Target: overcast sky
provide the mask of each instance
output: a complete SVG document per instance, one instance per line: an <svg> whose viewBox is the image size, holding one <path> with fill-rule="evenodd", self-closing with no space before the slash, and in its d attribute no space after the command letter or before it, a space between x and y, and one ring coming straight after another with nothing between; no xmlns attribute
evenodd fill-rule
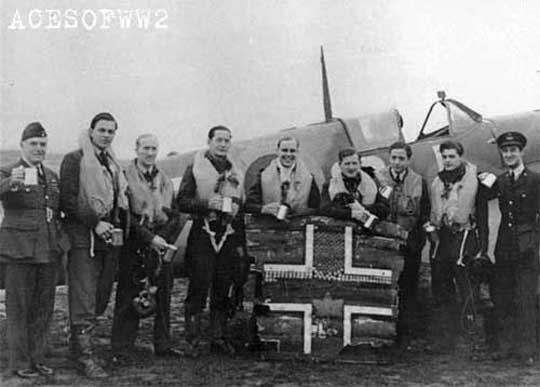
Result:
<svg viewBox="0 0 540 387"><path fill-rule="evenodd" d="M235 139L247 138L289 127L323 120L319 54L319 45L324 45L335 117L347 118L397 107L405 118L405 137L413 139L437 90L445 89L448 94L487 116L540 108L540 3L536 1L460 1L408 0L338 1L291 0L67 1L30 1L0 0L1 19L0 62L1 92L1 149L17 148L21 130L28 122L39 120L49 131L51 152L65 152L75 148L77 135L97 112L109 111L118 119L120 125L114 148L122 158L132 157L134 137L146 131L157 134L162 144L162 155L171 150L183 151L204 146L207 129L216 124L231 126ZM27 21L30 9L74 9L81 13L87 8L96 12L104 8L129 10L138 9L166 10L165 30L154 28L155 16L149 29L122 29L113 23L110 29L87 29L80 25L72 29L31 29ZM16 10L20 13L25 29L9 29Z"/></svg>

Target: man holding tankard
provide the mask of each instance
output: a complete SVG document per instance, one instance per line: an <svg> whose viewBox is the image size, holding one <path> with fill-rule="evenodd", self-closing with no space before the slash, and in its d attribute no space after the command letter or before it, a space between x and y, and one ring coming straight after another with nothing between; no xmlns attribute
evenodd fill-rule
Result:
<svg viewBox="0 0 540 387"><path fill-rule="evenodd" d="M188 352L192 357L200 354L202 334L201 315L206 305L207 296L210 289L210 314L211 348L214 352L233 355L234 349L228 340L226 332L228 313L230 309L229 293L233 283L237 260L245 256L244 245L243 221L240 212L243 194L243 174L228 155L231 142L231 131L225 126L215 126L208 131L208 149L197 153L194 157L193 163L186 168L182 179L177 198L177 207L179 211L192 214L194 221L188 239L186 258L186 265L189 281L188 293L185 302L185 330L186 340L190 346Z"/></svg>
<svg viewBox="0 0 540 387"><path fill-rule="evenodd" d="M92 331L96 324L96 317L104 313L109 300L116 269L119 247L129 232L134 233L139 240L157 249L167 249L166 241L141 227L130 218L128 200L126 194L127 182L119 164L111 149L111 145L117 131L117 122L110 113L100 113L93 118L89 129L84 131L79 138L80 149L67 154L62 161L60 173L61 177L60 196L61 209L65 214L65 227L71 242L71 249L68 255L68 287L69 313L71 334L70 341L70 350L74 359L84 375L90 378L103 378L108 376L97 360L92 341Z"/></svg>
<svg viewBox="0 0 540 387"><path fill-rule="evenodd" d="M54 172L42 164L47 148L47 133L39 122L30 123L24 130L21 139L21 157L17 162L0 168L0 200L6 212L0 228L0 263L6 264L5 278L7 325L7 348L10 370L20 377L27 378L53 374L53 370L44 364L44 352L46 337L54 306L56 274L63 250L59 244L59 194L58 177Z"/></svg>
<svg viewBox="0 0 540 387"><path fill-rule="evenodd" d="M288 135L280 138L277 144L278 157L272 160L269 165L258 173L256 182L250 187L247 194L245 208L245 212L268 214L282 221L288 215L308 215L316 212L320 204L320 193L314 178L303 161L298 158L299 144L298 140Z"/></svg>

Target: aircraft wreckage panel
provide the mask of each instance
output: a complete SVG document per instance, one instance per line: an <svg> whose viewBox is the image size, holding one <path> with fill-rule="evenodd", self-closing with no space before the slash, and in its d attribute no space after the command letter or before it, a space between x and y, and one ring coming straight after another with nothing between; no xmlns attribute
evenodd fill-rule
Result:
<svg viewBox="0 0 540 387"><path fill-rule="evenodd" d="M403 266L403 258L398 248L406 238L406 234L392 223L380 222L375 227L376 233L367 233L353 223L335 220L323 217L310 217L295 219L285 224L266 217L255 217L248 215L246 219L246 236L249 252L255 259L254 268L260 272L259 299L264 301L261 310L266 311L257 315L257 334L267 352L279 355L306 355L318 358L334 358L347 346L369 343L374 346L391 343L396 336L397 307L397 280Z"/></svg>

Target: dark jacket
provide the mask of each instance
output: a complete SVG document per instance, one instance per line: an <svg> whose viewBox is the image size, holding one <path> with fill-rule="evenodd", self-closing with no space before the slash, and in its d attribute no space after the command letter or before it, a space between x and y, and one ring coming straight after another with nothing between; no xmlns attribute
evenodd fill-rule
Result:
<svg viewBox="0 0 540 387"><path fill-rule="evenodd" d="M539 222L540 216L540 175L526 168L515 182L510 176L508 171L498 177L491 191L491 197L499 198L499 208L501 212L501 218L495 250L496 260L516 258L517 259L520 253L532 250L538 251L540 240Z"/></svg>
<svg viewBox="0 0 540 387"><path fill-rule="evenodd" d="M0 168L0 197L4 210L4 218L0 227L0 262L37 263L44 263L53 262L61 256L63 250L60 244L59 203L59 188L57 174L43 165L44 176L39 176L37 185L25 186L13 190L10 185L11 170L20 166L29 167L22 159L16 162ZM47 207L52 211L52 218L47 222Z"/></svg>
<svg viewBox="0 0 540 387"><path fill-rule="evenodd" d="M73 248L90 248L90 234L96 226L100 220L106 221L112 223L112 216L108 216L101 218L91 211L80 207L78 202L79 188L80 163L83 155L82 150L78 149L65 155L60 168L60 209L65 213L65 229L70 239L71 244ZM145 244L149 244L155 235L145 228L138 225L135 219L126 211L119 211L120 222L116 226L124 229L126 233L131 235ZM103 250L109 248L102 239L94 235L94 249Z"/></svg>

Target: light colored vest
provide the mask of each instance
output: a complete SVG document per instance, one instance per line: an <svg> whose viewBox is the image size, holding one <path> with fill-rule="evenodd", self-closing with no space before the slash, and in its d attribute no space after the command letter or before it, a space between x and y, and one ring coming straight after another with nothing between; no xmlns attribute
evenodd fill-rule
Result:
<svg viewBox="0 0 540 387"><path fill-rule="evenodd" d="M232 168L220 175L210 161L205 155L206 151L203 150L196 153L194 157L193 170L193 174L196 182L197 190L196 194L198 199L208 200L217 193L227 197L236 198L243 202L243 184L244 176L233 161L229 158L227 159L231 162Z"/></svg>
<svg viewBox="0 0 540 387"><path fill-rule="evenodd" d="M137 167L136 161L132 161L125 170L125 174L129 188L128 193L130 200L131 210L136 214L146 217L151 224L163 224L167 222L168 218L161 208L171 208L174 191L171 180L159 169L152 182L154 189L151 188L144 177L143 172Z"/></svg>
<svg viewBox="0 0 540 387"><path fill-rule="evenodd" d="M287 195L286 202L291 208L293 212L301 212L307 209L311 187L313 180L313 176L302 161L298 159L291 176L291 185ZM277 157L261 172L261 184L263 204L277 202L281 202L281 185L280 174L278 170Z"/></svg>
<svg viewBox="0 0 540 387"><path fill-rule="evenodd" d="M361 181L356 190L362 195L362 205L371 205L375 203L378 190L377 185L373 179L364 171L360 170L361 177ZM331 177L328 188L329 192L330 200L333 200L338 193L349 193L345 186L340 168L339 163L335 163L331 169Z"/></svg>
<svg viewBox="0 0 540 387"><path fill-rule="evenodd" d="M431 201L431 221L436 227L440 228L443 224L449 226L456 224L460 226L460 229L470 229L471 225L470 220L475 211L475 201L478 188L477 171L477 167L467 161L465 165L466 171L462 179L453 185L446 199L442 197L444 190L444 184L437 175L432 184Z"/></svg>
<svg viewBox="0 0 540 387"><path fill-rule="evenodd" d="M407 231L410 231L416 223L420 214L420 202L422 194L422 177L409 168L406 173L405 179L402 184L397 184L392 178L389 166L380 171L380 175L384 183L392 187L392 192L389 199L390 205L390 211L389 220L394 220Z"/></svg>

